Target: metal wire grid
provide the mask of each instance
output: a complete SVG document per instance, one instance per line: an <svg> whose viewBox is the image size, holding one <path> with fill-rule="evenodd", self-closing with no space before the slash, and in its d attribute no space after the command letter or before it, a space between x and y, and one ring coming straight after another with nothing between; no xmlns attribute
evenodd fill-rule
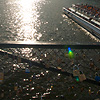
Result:
<svg viewBox="0 0 100 100"><path fill-rule="evenodd" d="M51 89L51 85L52 86L54 87L53 91L50 90L51 94L50 93L49 99L47 97L46 100L47 100L51 99L58 100L65 99L63 98L76 99L81 99L81 100L88 97L91 100L93 100L90 98L95 98L100 96L97 95L98 86L93 85L89 83L79 83L77 84L74 79L70 76L64 76L58 73L52 72L50 71L48 75L46 74L48 73L47 69L50 67L63 71L68 71L66 72L72 73L73 69L74 64L75 65L79 66L79 69L84 72L87 78L89 78L94 79L95 75L95 71L96 72L100 73L100 67L99 69L100 61L100 50L94 49L88 49L90 50L84 49L81 50L77 49L72 49L72 50L74 54L74 58L70 59L68 56L68 50L64 49L44 49L38 48L40 49L34 48L7 48L5 49L8 53L2 53L4 54L0 55L0 60L1 70L4 69L5 73L5 82L9 82L6 84L9 85L9 83L13 82L13 88L16 81L17 82L22 86L25 87L24 92L22 96L17 95L17 98L16 96L16 92L12 90L11 89L13 95L11 96L12 100L15 98L15 100L19 98L29 99L29 95L28 97L27 94L28 92L32 100L37 94L38 96L37 100L41 98L41 94L45 93L47 90ZM32 84L36 88L34 93L32 90L32 92L27 91L28 88L30 88L26 85ZM46 69L41 68L34 65L33 63L29 62L30 61L32 61L38 63L39 65L43 64L46 68ZM31 73L26 77L27 76L23 76L26 68L29 68ZM88 95L88 89L90 87L92 87L94 94L91 96ZM32 77L32 73L36 78L37 76L36 81L29 82ZM8 55L9 53L17 56L19 58L12 57L11 57ZM83 93L79 93L83 87L86 88L87 88L87 90L84 90ZM24 62L20 58L23 58L29 60L25 62ZM42 81L42 79L40 76L44 74L45 76ZM6 94L7 96L7 97L3 99L6 100L10 97ZM13 79L15 79L15 83L10 80ZM25 79L26 83L21 81ZM82 95L86 95L85 96L83 99ZM35 85L32 83L36 82L36 84ZM19 76L20 74L21 76L21 77ZM74 88L74 89L71 88L75 87Z"/></svg>
<svg viewBox="0 0 100 100"><path fill-rule="evenodd" d="M99 69L100 61L100 50L90 49L88 50L84 49L80 50L76 49L72 49L72 50L74 54L74 56L71 60L68 56L68 50L64 49L42 49L38 48L40 49L30 48L21 48L23 49L19 48L15 49L16 48L13 48L9 49L5 49L13 55L19 56L17 57L20 58L24 58L29 60L32 61L39 63L41 63L41 62L47 67L51 67L62 70L66 71L70 73L72 73L73 69L74 64L75 65L79 66L79 69L85 73L88 78L93 78L93 80L95 76L95 72L96 72L100 73L100 67ZM3 57L1 57L1 62L5 63L7 62L2 61ZM11 59L10 57L9 59ZM11 61L10 63L12 63Z"/></svg>

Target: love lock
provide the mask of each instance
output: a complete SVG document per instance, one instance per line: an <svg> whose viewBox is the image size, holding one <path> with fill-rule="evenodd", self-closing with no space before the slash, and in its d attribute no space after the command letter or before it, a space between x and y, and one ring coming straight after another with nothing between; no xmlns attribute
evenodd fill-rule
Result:
<svg viewBox="0 0 100 100"><path fill-rule="evenodd" d="M21 59L22 58L18 57L18 63L21 63Z"/></svg>
<svg viewBox="0 0 100 100"><path fill-rule="evenodd" d="M0 83L3 83L4 79L4 73L2 72L0 72Z"/></svg>
<svg viewBox="0 0 100 100"><path fill-rule="evenodd" d="M95 75L95 79L98 83L100 81L100 77L96 71Z"/></svg>
<svg viewBox="0 0 100 100"><path fill-rule="evenodd" d="M81 82L87 79L86 78L86 77L84 73L80 71L79 80Z"/></svg>
<svg viewBox="0 0 100 100"><path fill-rule="evenodd" d="M30 71L27 67L25 70L25 73L30 73Z"/></svg>
<svg viewBox="0 0 100 100"><path fill-rule="evenodd" d="M73 76L79 76L80 74L79 67L75 65L73 68Z"/></svg>

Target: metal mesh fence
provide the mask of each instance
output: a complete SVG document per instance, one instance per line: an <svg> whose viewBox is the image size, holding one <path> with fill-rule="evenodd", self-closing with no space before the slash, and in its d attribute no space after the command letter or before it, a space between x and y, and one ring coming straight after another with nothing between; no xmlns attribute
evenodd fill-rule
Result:
<svg viewBox="0 0 100 100"><path fill-rule="evenodd" d="M98 49L72 49L73 54L74 54L73 58L69 58L68 53L68 48L64 49L55 49L35 48L3 48L0 52L0 63L1 69L0 71L4 73L4 75L3 82L1 82L0 87L0 98L3 100L36 100L34 99L41 100L82 100L86 99L93 100L97 98L100 98L99 84L100 83L95 81L95 73L97 72L99 76L100 70L100 66L99 68L100 62L100 50ZM77 65L82 72L86 75L87 80L82 82L77 82L73 76L72 77L73 71L73 65Z"/></svg>

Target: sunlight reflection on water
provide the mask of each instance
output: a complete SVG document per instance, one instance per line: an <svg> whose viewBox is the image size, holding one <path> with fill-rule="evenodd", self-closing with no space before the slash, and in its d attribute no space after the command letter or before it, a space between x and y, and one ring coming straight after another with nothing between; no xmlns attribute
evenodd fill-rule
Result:
<svg viewBox="0 0 100 100"><path fill-rule="evenodd" d="M23 39L24 37L24 41L33 40L35 40L34 36L38 33L37 32L36 27L39 27L41 23L40 22L38 19L39 15L40 16L38 11L37 4L37 3L41 1L39 0L22 0L18 2L18 3L20 7L20 11L19 12L21 13L19 13L22 18L21 23L20 21L21 24L20 31L18 35L18 36L22 36Z"/></svg>
<svg viewBox="0 0 100 100"><path fill-rule="evenodd" d="M7 32L12 34L12 37L10 37L11 39L9 40L13 40L14 39L14 41L27 41L31 40L32 41L39 40L42 35L42 34L37 32L37 30L40 26L41 25L41 21L39 19L40 14L40 10L43 4L44 6L46 2L44 1L46 0L10 0L6 2L6 8L4 10L4 15L5 19L4 17L5 21L4 21L1 26L6 30L6 34L7 36ZM12 38L13 36L13 39Z"/></svg>

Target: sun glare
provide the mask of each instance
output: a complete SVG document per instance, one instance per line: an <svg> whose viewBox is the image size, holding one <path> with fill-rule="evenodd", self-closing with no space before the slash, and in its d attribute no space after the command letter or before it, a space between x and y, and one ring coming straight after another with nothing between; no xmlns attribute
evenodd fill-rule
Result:
<svg viewBox="0 0 100 100"><path fill-rule="evenodd" d="M40 23L38 19L39 15L37 8L39 7L37 7L39 0L21 0L18 2L20 9L20 13L22 20L21 18L21 23L20 32L19 33L21 34L17 34L23 37L24 41L27 41L32 40L30 41L34 40L32 41L37 40L33 37L35 36L36 37L35 33L36 34L37 34L36 27L38 26L39 28L40 24Z"/></svg>

